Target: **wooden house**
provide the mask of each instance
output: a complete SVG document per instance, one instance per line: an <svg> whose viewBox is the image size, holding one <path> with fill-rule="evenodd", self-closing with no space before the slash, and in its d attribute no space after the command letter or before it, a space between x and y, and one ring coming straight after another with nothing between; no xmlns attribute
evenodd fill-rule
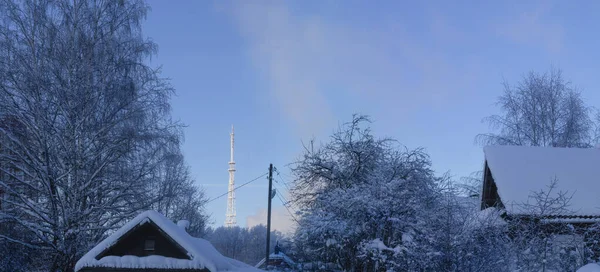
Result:
<svg viewBox="0 0 600 272"><path fill-rule="evenodd" d="M492 146L484 148L485 158L483 188L481 198L481 210L490 207L497 207L506 210L508 216L530 216L536 214L550 221L577 222L585 223L596 222L600 217L600 199L598 192L600 188L600 149L536 147L515 146ZM548 195L548 199L556 199L562 196L568 198L568 204L561 208L549 209L542 211L537 208L538 201L534 195L542 191L548 192L552 181L556 181L556 185Z"/></svg>
<svg viewBox="0 0 600 272"><path fill-rule="evenodd" d="M589 230L600 221L600 149L538 147L516 146L490 146L484 148L485 159L483 175L483 188L480 200L481 211L490 207L495 207L503 211L503 218L508 222L516 222L532 224L538 227L540 231L566 241L580 241L584 243L587 235L597 235L596 231Z"/></svg>
<svg viewBox="0 0 600 272"><path fill-rule="evenodd" d="M139 215L94 247L78 261L75 268L75 272L131 272L135 271L168 272L219 272L223 271L250 272L255 272L259 270L241 262L221 255L208 241L190 236L184 229L190 224L186 221L180 221L176 224L155 211L146 211Z"/></svg>

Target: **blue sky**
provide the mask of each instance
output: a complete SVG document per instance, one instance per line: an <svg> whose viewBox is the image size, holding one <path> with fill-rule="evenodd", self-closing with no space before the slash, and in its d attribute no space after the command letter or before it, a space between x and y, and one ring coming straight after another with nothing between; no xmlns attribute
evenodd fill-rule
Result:
<svg viewBox="0 0 600 272"><path fill-rule="evenodd" d="M595 34L600 27L600 20L595 19L600 7L598 1L578 1L576 6L564 1L315 1L161 1L149 1L152 9L144 25L144 33L159 45L158 55L152 59L152 65L162 65L163 75L170 79L178 94L172 100L173 116L186 124L184 152L195 179L205 190L208 198L227 192L230 126L236 125L236 183L241 184L266 172L271 162L282 172L279 181L292 181L286 165L301 155L302 142L314 137L319 141L326 141L329 134L354 113L369 114L374 121L372 128L377 136L395 138L410 148L425 147L431 157L435 170L441 173L448 171L457 178L482 168L482 151L474 142L474 135L489 131L481 119L497 111L493 104L502 91L502 79L513 83L530 70L545 71L552 65L560 67L592 106L600 106L598 49L600 41ZM261 179L237 191L238 224L244 226L264 221L267 179ZM216 226L223 225L227 202L224 197L206 205ZM289 224L289 218L279 199L274 198L274 227L284 230Z"/></svg>

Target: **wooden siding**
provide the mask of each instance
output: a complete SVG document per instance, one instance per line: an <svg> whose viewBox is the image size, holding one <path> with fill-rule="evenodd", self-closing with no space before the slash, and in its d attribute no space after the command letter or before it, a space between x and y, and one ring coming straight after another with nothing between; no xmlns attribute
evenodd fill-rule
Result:
<svg viewBox="0 0 600 272"><path fill-rule="evenodd" d="M148 222L134 229L125 235L114 245L107 250L103 252L96 257L98 260L106 256L120 256L131 255L141 257L152 255L157 255L174 258L183 259L190 259L186 251L182 248L157 227L154 223ZM148 239L155 239L155 251L149 251L144 249L145 241Z"/></svg>
<svg viewBox="0 0 600 272"><path fill-rule="evenodd" d="M484 177L481 206L481 210L485 209L489 207L493 207L504 208L504 206L499 196L497 191L497 187L492 175L491 171L488 166L487 162L486 160L484 171Z"/></svg>

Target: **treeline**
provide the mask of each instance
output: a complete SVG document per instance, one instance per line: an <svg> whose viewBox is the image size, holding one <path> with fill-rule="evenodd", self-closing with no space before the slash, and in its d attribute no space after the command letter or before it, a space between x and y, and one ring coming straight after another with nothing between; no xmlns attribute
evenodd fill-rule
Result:
<svg viewBox="0 0 600 272"><path fill-rule="evenodd" d="M227 227L207 228L206 233L204 238L211 242L216 249L225 256L239 260L253 266L257 264L266 257L266 240L267 228L263 224L248 228L236 227ZM291 250L291 243L290 238L278 231L271 231L270 244L272 250L277 243L284 252Z"/></svg>

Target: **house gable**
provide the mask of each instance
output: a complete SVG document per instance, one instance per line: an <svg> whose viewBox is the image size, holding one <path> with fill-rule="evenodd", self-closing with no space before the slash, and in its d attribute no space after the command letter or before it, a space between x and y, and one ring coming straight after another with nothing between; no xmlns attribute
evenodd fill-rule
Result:
<svg viewBox="0 0 600 272"><path fill-rule="evenodd" d="M190 260L191 259L186 250L185 250L155 224L151 221L148 221L132 229L120 238L117 242L95 257L98 260L107 256L118 256L122 257L127 255L141 257L156 255L173 258Z"/></svg>
<svg viewBox="0 0 600 272"><path fill-rule="evenodd" d="M246 272L257 271L247 264L226 257L221 254L206 240L190 236L184 229L157 212L149 210L141 213L95 246L76 262L74 271L79 272L98 272L102 271L121 272L145 271L160 272L193 272L199 272L242 271ZM139 239L154 236L154 249L158 251L161 244L168 253L156 254L140 253L140 245L147 246Z"/></svg>
<svg viewBox="0 0 600 272"><path fill-rule="evenodd" d="M481 210L491 207L496 207L501 209L505 208L498 194L498 190L490 169L486 160L484 168L484 174L483 189L481 197Z"/></svg>

